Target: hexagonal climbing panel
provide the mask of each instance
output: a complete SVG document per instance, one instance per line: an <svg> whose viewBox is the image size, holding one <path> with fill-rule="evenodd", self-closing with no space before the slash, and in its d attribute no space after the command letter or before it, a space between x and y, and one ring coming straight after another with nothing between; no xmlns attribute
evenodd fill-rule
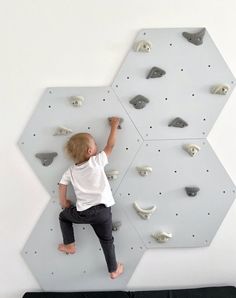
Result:
<svg viewBox="0 0 236 298"><path fill-rule="evenodd" d="M206 31L201 45L196 45L190 42L183 36L182 32L199 32L200 28L165 28L161 29L144 29L139 32L120 69L114 80L112 86L136 127L141 134L144 140L165 139L205 138L208 134L231 93L235 85L235 79L207 31ZM229 90L226 95L212 94L212 89L219 85L229 85ZM168 125L177 117L183 119L188 125L181 129L177 129ZM149 51L142 50L142 42L145 46L146 41ZM132 103L138 95L143 96L138 100L136 100L136 105ZM158 68L152 77L153 68Z"/></svg>
<svg viewBox="0 0 236 298"><path fill-rule="evenodd" d="M165 29L144 29L139 32L111 87L66 87L46 89L18 142L21 151L44 186L52 197L24 247L22 254L43 289L49 291L124 290L134 270L146 248L163 247L196 247L210 245L213 238L234 200L236 188L206 139L208 134L232 92L235 85L235 79L205 28L167 28ZM111 282L107 274L105 263L98 240L89 225L75 225L77 253L71 256L64 255L57 251L57 246L62 238L58 222L59 208L57 196L57 184L61 176L71 163L64 155L63 146L71 134L78 132L90 132L95 138L101 151L104 147L109 133L109 120L110 116L120 116L123 121L118 132L117 143L105 169L116 201L113 211L113 221L121 221L121 226L114 234L117 258L125 263L125 273L117 280ZM69 190L69 197L75 200L73 189Z"/></svg>

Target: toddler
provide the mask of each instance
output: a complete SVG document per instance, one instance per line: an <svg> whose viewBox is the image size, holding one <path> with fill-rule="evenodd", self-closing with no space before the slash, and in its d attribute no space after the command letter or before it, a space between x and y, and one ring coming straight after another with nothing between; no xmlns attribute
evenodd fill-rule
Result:
<svg viewBox="0 0 236 298"><path fill-rule="evenodd" d="M111 206L115 204L108 180L104 171L105 164L108 164L108 157L112 152L116 139L117 128L121 119L113 116L110 121L111 128L107 143L103 151L99 153L97 151L97 145L93 137L87 133L79 133L72 136L67 143L65 148L68 154L74 162L74 163L63 175L59 183L59 193L60 203L64 210L60 213L59 218L63 239L63 243L57 247L61 252L72 254L76 251L73 227L73 223L82 224L90 224L98 237L104 254L110 276L113 280L123 273L124 267L122 263L117 263L115 254L114 239L112 235L112 219ZM73 206L67 196L67 186L70 182L74 189L76 197L76 206Z"/></svg>

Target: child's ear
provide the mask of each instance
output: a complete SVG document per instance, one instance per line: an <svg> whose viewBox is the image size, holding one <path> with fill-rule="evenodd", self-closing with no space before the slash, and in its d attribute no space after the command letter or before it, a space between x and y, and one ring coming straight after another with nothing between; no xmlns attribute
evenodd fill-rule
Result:
<svg viewBox="0 0 236 298"><path fill-rule="evenodd" d="M92 154L92 150L93 149L89 148L88 147L87 152L90 156Z"/></svg>

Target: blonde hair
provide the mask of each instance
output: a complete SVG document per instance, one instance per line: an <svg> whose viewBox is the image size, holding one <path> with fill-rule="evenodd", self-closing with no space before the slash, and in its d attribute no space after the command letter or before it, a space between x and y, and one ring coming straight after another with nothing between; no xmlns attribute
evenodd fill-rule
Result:
<svg viewBox="0 0 236 298"><path fill-rule="evenodd" d="M87 155L87 151L88 149L91 145L91 135L87 133L79 133L74 135L67 141L67 142L65 145L65 150L69 157L76 163L80 163L86 160Z"/></svg>

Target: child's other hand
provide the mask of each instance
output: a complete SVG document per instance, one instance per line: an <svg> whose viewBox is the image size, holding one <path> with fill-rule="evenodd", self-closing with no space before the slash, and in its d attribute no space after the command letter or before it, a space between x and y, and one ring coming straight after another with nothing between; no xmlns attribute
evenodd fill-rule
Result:
<svg viewBox="0 0 236 298"><path fill-rule="evenodd" d="M66 209L64 208L70 208L72 204L72 202L71 201L67 199L64 203L62 207L62 208Z"/></svg>
<svg viewBox="0 0 236 298"><path fill-rule="evenodd" d="M117 128L118 127L120 122L120 118L118 117L111 117L110 119L110 123L111 127Z"/></svg>

